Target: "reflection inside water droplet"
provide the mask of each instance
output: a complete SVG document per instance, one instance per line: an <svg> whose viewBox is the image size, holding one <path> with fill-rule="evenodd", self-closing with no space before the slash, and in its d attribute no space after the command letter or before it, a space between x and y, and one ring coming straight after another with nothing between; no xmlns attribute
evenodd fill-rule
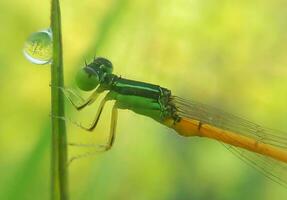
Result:
<svg viewBox="0 0 287 200"><path fill-rule="evenodd" d="M37 32L36 32L30 35L25 43L24 47L23 52L26 58L32 63L42 65L51 63L52 59L52 36L51 29L47 29Z"/></svg>

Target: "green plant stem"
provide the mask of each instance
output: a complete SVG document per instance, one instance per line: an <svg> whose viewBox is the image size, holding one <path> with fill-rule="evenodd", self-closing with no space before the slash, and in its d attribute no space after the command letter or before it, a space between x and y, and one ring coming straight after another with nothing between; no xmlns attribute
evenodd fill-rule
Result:
<svg viewBox="0 0 287 200"><path fill-rule="evenodd" d="M52 115L51 119L52 123L52 144L51 167L51 200L68 200L68 181L67 158L67 143L65 122L58 117L64 117L64 97L62 92L58 88L64 86L63 69L62 42L61 33L61 23L60 6L58 0L51 0L51 26L53 38L53 61L51 67L51 111ZM56 117L53 116L60 116Z"/></svg>

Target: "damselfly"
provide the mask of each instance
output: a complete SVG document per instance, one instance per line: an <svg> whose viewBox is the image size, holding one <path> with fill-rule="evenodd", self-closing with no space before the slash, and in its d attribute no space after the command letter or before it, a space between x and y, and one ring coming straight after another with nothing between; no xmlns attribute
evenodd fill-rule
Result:
<svg viewBox="0 0 287 200"><path fill-rule="evenodd" d="M100 101L98 111L91 125L86 127L78 124L81 128L92 132L97 125L106 102L111 100L115 101L112 110L110 133L107 144L102 146L104 151L109 150L112 146L115 138L115 134L117 119L117 113L118 109L128 109L138 114L149 117L160 123L173 129L181 136L195 136L211 138L221 142L226 148L257 169L270 179L282 185L287 186L287 135L281 132L266 128L228 113L194 101L188 101L177 96L172 95L171 91L157 85L126 79L113 74L113 66L111 62L105 58L97 57L78 72L76 79L77 86L82 90L87 91L94 91L86 100L78 96L81 102L76 102L72 96L77 96L72 90L61 88L67 98L78 111L94 103L101 93L108 91L104 98ZM92 146L87 144L86 146Z"/></svg>

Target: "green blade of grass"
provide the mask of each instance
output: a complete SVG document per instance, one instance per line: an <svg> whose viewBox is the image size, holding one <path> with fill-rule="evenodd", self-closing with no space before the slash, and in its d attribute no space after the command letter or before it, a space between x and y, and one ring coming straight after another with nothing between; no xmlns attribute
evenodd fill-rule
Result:
<svg viewBox="0 0 287 200"><path fill-rule="evenodd" d="M61 33L61 17L59 1L57 0L51 0L51 26L53 38L53 61L51 67L51 107L52 119L51 117L52 125L52 144L51 167L51 200L68 200L68 182L67 159L67 143L65 122L59 118L60 117L64 117L64 98L63 94L58 88L64 86L63 69L62 42ZM59 116L56 118L52 116Z"/></svg>

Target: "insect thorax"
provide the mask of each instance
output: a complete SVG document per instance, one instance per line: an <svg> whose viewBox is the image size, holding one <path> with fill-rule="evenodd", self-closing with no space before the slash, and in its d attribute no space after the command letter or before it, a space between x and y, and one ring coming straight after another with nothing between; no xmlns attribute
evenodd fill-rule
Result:
<svg viewBox="0 0 287 200"><path fill-rule="evenodd" d="M172 116L172 109L170 105L169 106L169 101L171 94L170 90L160 87L160 86L142 82L116 77L110 87L111 92L113 92L118 108L131 110L139 114L147 116L152 118L160 122L162 122L166 118Z"/></svg>

